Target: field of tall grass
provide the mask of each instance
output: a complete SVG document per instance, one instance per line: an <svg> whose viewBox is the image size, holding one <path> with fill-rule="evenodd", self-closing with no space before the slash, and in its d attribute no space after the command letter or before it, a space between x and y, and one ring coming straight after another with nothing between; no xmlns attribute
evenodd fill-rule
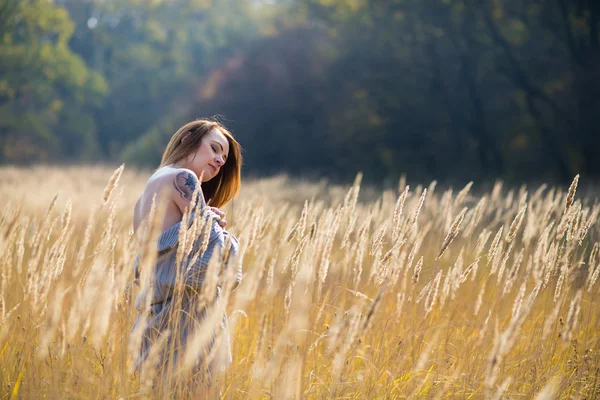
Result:
<svg viewBox="0 0 600 400"><path fill-rule="evenodd" d="M600 397L600 305L592 299L599 294L600 253L599 200L577 194L578 176L569 187L524 187L512 189L497 183L486 193L476 184L441 191L434 182L408 187L402 179L395 190L378 191L361 184L360 173L353 186L344 187L321 182L294 181L281 177L244 182L241 195L225 207L229 231L239 239L243 281L234 291L224 288L220 303L228 311L233 363L216 377L219 383L210 387L223 398L324 399L334 398L387 399L401 398L588 399ZM139 249L132 231L132 209L151 173L125 168L121 175L106 167L38 167L28 168L0 167L0 399L31 398L90 399L195 397L173 377L157 379L151 357L139 373L131 362L135 352L130 331L137 314L133 304L139 289L133 282L133 261ZM172 373L185 375L185 368Z"/></svg>

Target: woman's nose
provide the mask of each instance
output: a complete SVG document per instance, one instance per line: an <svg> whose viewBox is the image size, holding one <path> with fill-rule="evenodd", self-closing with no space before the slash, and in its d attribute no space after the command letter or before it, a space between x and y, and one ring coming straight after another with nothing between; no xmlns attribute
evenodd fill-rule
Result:
<svg viewBox="0 0 600 400"><path fill-rule="evenodd" d="M223 157L219 155L220 156L217 156L216 161L220 167L221 166L225 163L224 162Z"/></svg>

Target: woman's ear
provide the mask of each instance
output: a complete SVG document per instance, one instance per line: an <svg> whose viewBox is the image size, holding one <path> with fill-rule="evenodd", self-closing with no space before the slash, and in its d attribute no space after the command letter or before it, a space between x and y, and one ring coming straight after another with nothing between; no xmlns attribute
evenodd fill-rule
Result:
<svg viewBox="0 0 600 400"><path fill-rule="evenodd" d="M182 144L186 142L190 137L191 133L192 132L188 131L184 133L181 138L181 142Z"/></svg>

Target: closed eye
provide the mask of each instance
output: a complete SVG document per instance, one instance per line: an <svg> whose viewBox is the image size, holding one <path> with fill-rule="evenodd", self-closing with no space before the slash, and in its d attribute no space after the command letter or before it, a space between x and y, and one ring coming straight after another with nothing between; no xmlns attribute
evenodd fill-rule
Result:
<svg viewBox="0 0 600 400"><path fill-rule="evenodd" d="M221 153L223 156L223 160L227 162L228 156L229 155L223 154L223 145L219 143L217 143L221 148ZM215 145L211 145L212 148L215 153L218 153L218 149Z"/></svg>

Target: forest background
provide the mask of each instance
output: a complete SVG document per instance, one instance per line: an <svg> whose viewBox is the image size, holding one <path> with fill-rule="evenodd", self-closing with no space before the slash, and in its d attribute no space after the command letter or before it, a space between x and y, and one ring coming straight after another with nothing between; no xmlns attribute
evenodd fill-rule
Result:
<svg viewBox="0 0 600 400"><path fill-rule="evenodd" d="M135 166L157 167L164 147L179 125L196 118L216 116L231 129L244 148L244 174L257 176L283 172L290 174L350 181L360 169L366 181L393 182L404 173L417 180L463 181L502 178L509 182L570 182L575 174L583 174L588 182L600 177L600 163L595 160L600 149L600 3L589 0L371 0L53 0L0 0L0 164L127 162Z"/></svg>

